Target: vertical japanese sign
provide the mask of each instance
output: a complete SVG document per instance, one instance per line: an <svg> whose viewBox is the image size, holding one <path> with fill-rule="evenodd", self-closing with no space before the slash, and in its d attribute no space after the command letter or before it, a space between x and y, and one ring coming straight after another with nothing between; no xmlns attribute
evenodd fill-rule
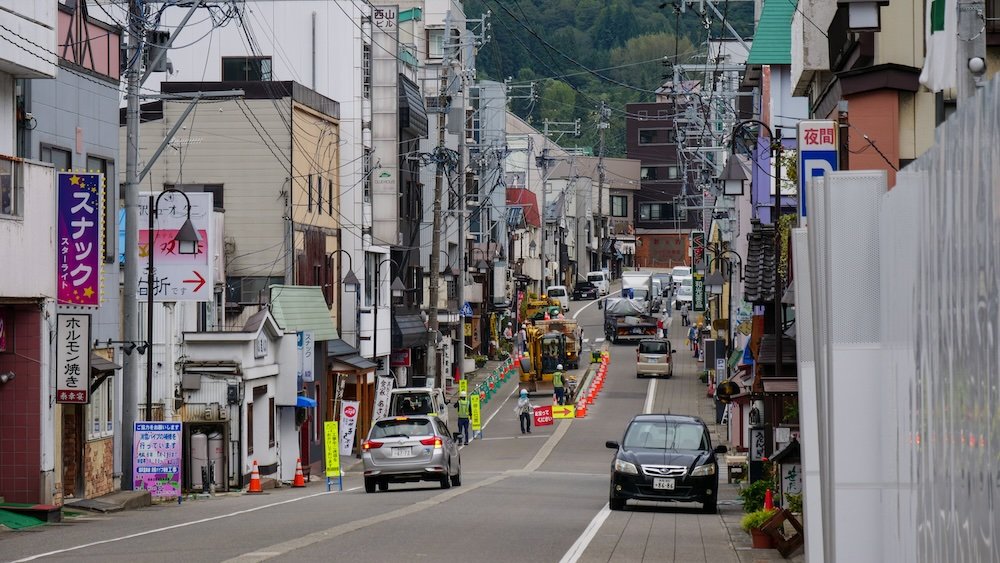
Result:
<svg viewBox="0 0 1000 563"><path fill-rule="evenodd" d="M691 265L693 269L704 263L705 259L705 231L692 231L690 235L691 247Z"/></svg>
<svg viewBox="0 0 1000 563"><path fill-rule="evenodd" d="M56 402L60 403L85 404L89 402L90 379L90 314L57 314Z"/></svg>
<svg viewBox="0 0 1000 563"><path fill-rule="evenodd" d="M340 461L338 423L337 421L325 421L324 426L325 443L326 477L340 477Z"/></svg>
<svg viewBox="0 0 1000 563"><path fill-rule="evenodd" d="M459 381L459 392L462 393L468 393L468 381L467 379L463 379Z"/></svg>
<svg viewBox="0 0 1000 563"><path fill-rule="evenodd" d="M139 217L138 226L127 226L138 230L140 280L137 295L142 301L148 298L147 277L150 249L148 224L150 211L149 196L153 196L154 203L157 207L153 231L154 272L153 293L154 300L160 302L193 301L203 302L214 300L211 256L215 255L213 245L213 197L211 193L186 193L191 205L190 219L199 237L198 252L192 255L179 254L175 237L188 216L187 200L181 194L170 192L163 194L156 203L157 193L140 193Z"/></svg>
<svg viewBox="0 0 1000 563"><path fill-rule="evenodd" d="M391 377L380 376L376 378L376 389L372 419L373 423L379 419L389 415L389 404L391 396L391 391L393 387L395 379Z"/></svg>
<svg viewBox="0 0 1000 563"><path fill-rule="evenodd" d="M800 204L800 214L804 219L807 215L806 198L806 185L811 178L825 175L839 169L838 134L838 122L831 120L806 120L799 122L797 131L798 153L798 193Z"/></svg>
<svg viewBox="0 0 1000 563"><path fill-rule="evenodd" d="M481 431L481 413L480 396L477 394L472 394L470 398L470 410L471 426L473 431Z"/></svg>
<svg viewBox="0 0 1000 563"><path fill-rule="evenodd" d="M57 177L57 195L58 201L57 218L58 240L57 303L96 307L100 305L100 285L102 249L103 217L102 199L104 174L95 173L58 172Z"/></svg>
<svg viewBox="0 0 1000 563"><path fill-rule="evenodd" d="M694 311L706 311L706 301L704 279L704 274L700 272L697 272L692 275L692 307Z"/></svg>
<svg viewBox="0 0 1000 563"><path fill-rule="evenodd" d="M340 451L341 455L348 456L352 455L356 428L357 428L358 410L359 403L356 401L342 401L341 406L340 420L341 426L341 434Z"/></svg>
<svg viewBox="0 0 1000 563"><path fill-rule="evenodd" d="M297 335L298 359L299 363L298 376L300 387L302 382L313 382L315 378L314 373L314 337L312 331L299 331Z"/></svg>
<svg viewBox="0 0 1000 563"><path fill-rule="evenodd" d="M135 490L143 489L149 492L152 497L170 498L181 496L182 441L181 434L182 422L135 422L134 429L133 465L134 469L133 481Z"/></svg>

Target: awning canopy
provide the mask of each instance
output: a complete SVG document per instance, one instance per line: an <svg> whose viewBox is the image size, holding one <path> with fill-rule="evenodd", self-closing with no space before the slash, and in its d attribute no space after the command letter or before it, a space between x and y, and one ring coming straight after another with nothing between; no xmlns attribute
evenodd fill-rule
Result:
<svg viewBox="0 0 1000 563"><path fill-rule="evenodd" d="M317 405L317 400L304 396L298 394L296 401L296 407L303 408L315 408Z"/></svg>
<svg viewBox="0 0 1000 563"><path fill-rule="evenodd" d="M108 360L97 354L92 352L90 358L91 371L96 373L105 372L111 372L122 368L121 366L112 361Z"/></svg>
<svg viewBox="0 0 1000 563"><path fill-rule="evenodd" d="M272 316L279 326L288 331L312 331L314 341L327 341L339 338L321 288L317 286L273 285L270 288L270 307Z"/></svg>
<svg viewBox="0 0 1000 563"><path fill-rule="evenodd" d="M396 350L421 346L426 346L427 342L427 329L421 316L416 314L395 314L392 318L392 349Z"/></svg>
<svg viewBox="0 0 1000 563"><path fill-rule="evenodd" d="M359 355L351 355L347 356L339 356L332 359L336 362L339 362L345 364L358 371L366 372L374 370L377 366L375 363Z"/></svg>
<svg viewBox="0 0 1000 563"><path fill-rule="evenodd" d="M361 356L360 351L341 339L329 341L327 346L328 360L333 363L333 371L343 370L338 364L348 367L350 371L368 372L373 370L378 366L375 363Z"/></svg>

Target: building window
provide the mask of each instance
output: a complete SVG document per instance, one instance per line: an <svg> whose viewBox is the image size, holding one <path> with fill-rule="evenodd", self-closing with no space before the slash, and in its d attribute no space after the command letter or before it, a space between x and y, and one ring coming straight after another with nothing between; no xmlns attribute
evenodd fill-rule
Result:
<svg viewBox="0 0 1000 563"><path fill-rule="evenodd" d="M611 196L610 206L611 204L611 215L614 217L627 217L627 196Z"/></svg>
<svg viewBox="0 0 1000 563"><path fill-rule="evenodd" d="M637 115L640 119L644 119L648 117L648 111L646 110L637 110Z"/></svg>
<svg viewBox="0 0 1000 563"><path fill-rule="evenodd" d="M313 208L313 177L310 173L308 176L307 195L307 212L312 212Z"/></svg>
<svg viewBox="0 0 1000 563"><path fill-rule="evenodd" d="M332 179L328 181L328 213L332 218L333 212L334 185L334 182Z"/></svg>
<svg viewBox="0 0 1000 563"><path fill-rule="evenodd" d="M363 43L362 48L362 94L364 99L371 99L372 85L372 46L366 43Z"/></svg>
<svg viewBox="0 0 1000 563"><path fill-rule="evenodd" d="M373 171L373 153L371 149L364 149L363 160L363 171L364 175L363 184L363 201L366 203L370 203L372 194L372 185L373 181L372 177Z"/></svg>
<svg viewBox="0 0 1000 563"><path fill-rule="evenodd" d="M0 160L0 215L11 216L21 216L23 204L22 197L23 192L22 179L22 169L23 165L19 162L15 162L10 160Z"/></svg>
<svg viewBox="0 0 1000 563"><path fill-rule="evenodd" d="M228 277L226 281L227 294L226 299L228 303L255 304L262 304L268 302L268 287L271 285L279 285L283 283L284 278L279 276L248 276L246 277Z"/></svg>
<svg viewBox="0 0 1000 563"><path fill-rule="evenodd" d="M427 45L427 57L431 59L439 59L443 57L444 47L444 29L426 29Z"/></svg>
<svg viewBox="0 0 1000 563"><path fill-rule="evenodd" d="M679 166L667 166L667 179L680 179L680 170Z"/></svg>
<svg viewBox="0 0 1000 563"><path fill-rule="evenodd" d="M640 179L649 181L650 180L657 180L656 167L641 167L640 172Z"/></svg>
<svg viewBox="0 0 1000 563"><path fill-rule="evenodd" d="M221 184L165 184L164 187L177 189L189 193L208 193L212 194L213 200L213 211L224 212L224 186Z"/></svg>
<svg viewBox="0 0 1000 563"><path fill-rule="evenodd" d="M42 145L40 148L40 158L39 160L53 164L57 171L68 170L72 168L71 151L51 146Z"/></svg>
<svg viewBox="0 0 1000 563"><path fill-rule="evenodd" d="M276 439L275 400L272 396L268 400L269 433L269 447L275 447L276 443Z"/></svg>
<svg viewBox="0 0 1000 563"><path fill-rule="evenodd" d="M91 397L91 401L86 410L87 440L97 439L112 436L114 428L113 407L114 376L108 376L94 392Z"/></svg>
<svg viewBox="0 0 1000 563"><path fill-rule="evenodd" d="M272 78L272 64L271 57L222 57L222 81L270 81Z"/></svg>
<svg viewBox="0 0 1000 563"><path fill-rule="evenodd" d="M661 221L676 220L674 204L670 203L653 203L641 204L639 207L639 219L645 221Z"/></svg>
<svg viewBox="0 0 1000 563"><path fill-rule="evenodd" d="M672 129L638 129L639 145L658 145L676 143L676 132Z"/></svg>

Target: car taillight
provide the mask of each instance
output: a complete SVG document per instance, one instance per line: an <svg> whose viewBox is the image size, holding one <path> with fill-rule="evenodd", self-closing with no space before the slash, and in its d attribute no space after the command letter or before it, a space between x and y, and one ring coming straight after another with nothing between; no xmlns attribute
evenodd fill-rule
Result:
<svg viewBox="0 0 1000 563"><path fill-rule="evenodd" d="M440 437L431 437L420 440L420 444L428 446L433 446L436 448L442 448L443 443Z"/></svg>
<svg viewBox="0 0 1000 563"><path fill-rule="evenodd" d="M369 440L365 440L362 444L362 450L367 451L374 448L375 449L379 448L384 444L381 442Z"/></svg>

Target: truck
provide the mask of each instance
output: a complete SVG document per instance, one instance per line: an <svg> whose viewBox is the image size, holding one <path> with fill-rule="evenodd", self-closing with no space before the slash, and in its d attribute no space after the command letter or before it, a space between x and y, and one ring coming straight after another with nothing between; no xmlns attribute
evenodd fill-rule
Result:
<svg viewBox="0 0 1000 563"><path fill-rule="evenodd" d="M622 273L622 297L651 302L653 289L652 280L652 276L651 272L632 271Z"/></svg>
<svg viewBox="0 0 1000 563"><path fill-rule="evenodd" d="M565 359L562 363L566 369L578 369L580 362L580 355L582 352L582 330L575 319L552 319L548 320L536 320L533 325L539 328L545 333L554 332L563 334L566 338L565 343Z"/></svg>
<svg viewBox="0 0 1000 563"><path fill-rule="evenodd" d="M604 323L605 337L613 343L617 343L625 341L637 341L644 338L655 337L657 333L658 319L652 314L650 301L643 299L621 298L607 298L604 309Z"/></svg>
<svg viewBox="0 0 1000 563"><path fill-rule="evenodd" d="M553 331L547 331L543 326L531 325L526 328L526 347L528 356L520 359L519 366L519 378L522 387L530 392L555 392L552 383L552 374L556 371L557 365L563 364L565 368L568 361L566 356L567 338L564 333Z"/></svg>

